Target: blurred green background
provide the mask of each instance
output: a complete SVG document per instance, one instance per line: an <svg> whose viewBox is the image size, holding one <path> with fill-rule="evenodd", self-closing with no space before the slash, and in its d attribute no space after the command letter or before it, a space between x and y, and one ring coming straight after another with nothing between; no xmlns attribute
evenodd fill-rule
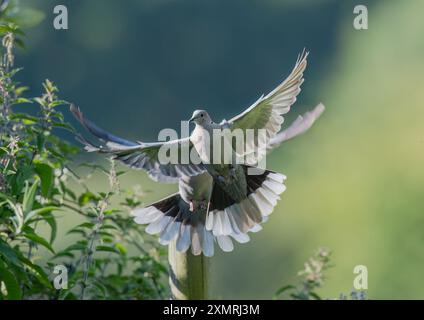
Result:
<svg viewBox="0 0 424 320"><path fill-rule="evenodd" d="M298 53L305 47L311 52L302 92L287 122L322 101L328 109L307 134L284 145L268 159L268 167L286 174L288 189L262 232L252 235L252 242L239 246L230 254L219 253L212 260L213 296L219 298L270 298L281 285L297 282L296 272L317 247L326 246L334 251L334 267L328 273L328 281L320 293L325 297L336 297L353 289L353 267L360 264L368 266L369 297L374 299L389 298L424 298L424 251L424 169L424 93L423 86L424 64L424 2L417 0L400 1L262 0L203 1L191 0L101 0L21 0L22 4L41 9L47 15L40 25L27 31L27 49L20 52L16 64L26 66L19 78L30 85L33 94L40 93L39 83L46 78L56 81L62 97L79 105L89 118L119 135L133 139L154 140L163 127L179 129L179 121L188 118L194 108L205 107L217 121L235 115L271 89L291 71ZM123 176L122 185L142 184L144 190L153 190L146 197L146 203L156 200L176 190L176 186L155 184L139 171ZM369 8L369 29L361 31L353 29L353 6L364 3ZM69 12L69 30L59 31L53 28L53 7L65 3ZM106 189L104 178L99 177L95 184L100 189Z"/></svg>

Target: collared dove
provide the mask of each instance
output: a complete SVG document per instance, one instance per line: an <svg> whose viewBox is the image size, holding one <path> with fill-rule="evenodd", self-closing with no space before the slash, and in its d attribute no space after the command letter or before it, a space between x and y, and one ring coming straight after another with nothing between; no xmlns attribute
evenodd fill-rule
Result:
<svg viewBox="0 0 424 320"><path fill-rule="evenodd" d="M179 192L144 208L134 210L132 214L136 223L149 225L146 229L147 233L155 234L159 233L159 242L164 245L176 238L178 250L184 252L191 246L193 255L197 255L203 252L205 256L212 256L214 252L214 241L225 251L232 251L233 247L231 237L241 244L250 241L247 232L232 233L228 235L214 235L213 231L205 228L207 209L205 199L210 200L213 184L213 177L206 172L194 176L184 176L179 179ZM268 144L268 152L272 151L286 141L306 132L324 111L324 106L320 103L311 111L306 112L303 116L299 116L290 126L276 135ZM79 113L78 119L82 120L87 129L100 139L106 141L129 146L138 145L135 143L115 136L102 130L86 119ZM171 219L171 209L181 212L181 219ZM255 232L261 229L260 224L253 224L248 231ZM237 227L232 217L228 216L233 227ZM159 223L167 226L162 228L158 227Z"/></svg>
<svg viewBox="0 0 424 320"><path fill-rule="evenodd" d="M149 224L146 231L153 234L160 233L160 243L165 245L176 238L178 251L186 251L190 246L194 255L202 253L206 256L212 256L214 252L214 242L218 243L219 247L226 252L233 250L232 238L240 243L247 243L250 239L247 232L256 232L262 229L259 223L252 223L248 220L244 229L240 229L236 219L232 214L223 215L218 213L215 218L221 221L215 224L214 229L210 230L210 226L206 227L207 205L209 203L213 187L213 177L207 172L198 175L182 177L179 181L179 193L156 202L145 208L135 210L133 214L137 223L144 224ZM306 132L325 109L323 104L319 104L311 111L306 112L303 116L299 116L289 127L279 133L270 141L268 151L269 152L280 146L284 142ZM175 206L179 211L188 212L186 221L168 220L170 206ZM262 222L267 221L267 214L271 213L276 203L277 197L268 206L268 211L264 211ZM162 229L155 227L162 222L168 226Z"/></svg>
<svg viewBox="0 0 424 320"><path fill-rule="evenodd" d="M179 180L180 192L163 200L157 202L148 207L134 211L136 223L149 224L145 231L153 234L160 233L160 243L165 244L174 239L177 241L177 250L186 251L191 245L193 254L203 253L207 256L213 255L215 239L224 251L230 251L234 248L230 236L239 242L247 242L249 239L246 233L260 228L259 226L273 210L280 195L285 189L284 175L267 170L258 175L247 175L248 166L233 164L229 165L211 163L204 152L208 142L204 137L204 132L223 127L234 129L265 129L267 138L271 140L270 145L276 146L302 132L313 124L309 121L296 120L295 124L276 137L276 133L280 130L283 119L281 115L288 112L300 91L307 54L301 54L290 76L267 96L262 97L244 112L233 119L216 124L210 118L206 111L198 110L193 113L192 121L197 125L190 138L164 142L148 143L140 142L136 143L111 135L84 118L80 110L72 106L71 110L79 121L94 135L106 142L105 146L98 147L83 139L87 151L95 151L112 155L117 159L132 167L145 169L152 178L164 182L175 182ZM197 164L191 162L187 164L175 163L161 164L158 159L159 149L166 144L179 147L186 143L190 150L195 150L203 161ZM251 144L251 148L257 147L257 139L245 142ZM322 112L323 107L316 107L316 115ZM312 117L304 117L308 120Z"/></svg>

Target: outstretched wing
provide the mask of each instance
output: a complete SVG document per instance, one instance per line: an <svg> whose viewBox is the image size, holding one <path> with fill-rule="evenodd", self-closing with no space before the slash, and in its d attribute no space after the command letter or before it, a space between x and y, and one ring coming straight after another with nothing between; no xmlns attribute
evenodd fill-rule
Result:
<svg viewBox="0 0 424 320"><path fill-rule="evenodd" d="M324 104L320 103L314 109L303 114L298 116L296 120L288 127L280 132L273 138L269 142L267 146L268 152L280 146L284 142L304 133L309 129L325 110Z"/></svg>
<svg viewBox="0 0 424 320"><path fill-rule="evenodd" d="M276 135L280 131L284 118L281 116L289 111L291 106L295 103L297 95L300 93L303 80L303 73L306 67L308 53L304 51L300 54L292 71L288 77L278 86L266 96L262 95L257 101L243 112L227 122L222 123L233 130L236 129L255 129L254 135L254 139L245 142L245 153L250 153L257 148L259 143L266 143ZM261 141L257 129L265 129L266 133L266 141Z"/></svg>
<svg viewBox="0 0 424 320"><path fill-rule="evenodd" d="M205 171L203 166L199 160L199 164L194 164L189 156L187 158L187 164L180 163L181 156L182 152L186 152L190 155L195 154L192 151L193 145L188 138L163 142L146 143L140 142L136 143L116 136L109 133L100 128L92 122L84 117L81 111L73 105L71 105L71 111L79 122L90 132L99 139L105 142L105 145L96 145L83 138L81 135L77 136L78 140L85 145L85 150L89 152L95 152L108 154L132 168L136 168L145 170L153 180L168 183L176 183L180 177L197 175ZM178 157L175 161L164 161L159 157L161 149L165 152L168 150L175 150Z"/></svg>

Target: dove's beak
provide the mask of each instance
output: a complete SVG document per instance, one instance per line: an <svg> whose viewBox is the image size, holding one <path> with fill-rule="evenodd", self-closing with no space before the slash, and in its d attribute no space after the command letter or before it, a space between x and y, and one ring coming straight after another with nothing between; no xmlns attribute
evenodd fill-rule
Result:
<svg viewBox="0 0 424 320"><path fill-rule="evenodd" d="M189 119L189 123L193 123L193 122L196 118L197 117L193 116Z"/></svg>

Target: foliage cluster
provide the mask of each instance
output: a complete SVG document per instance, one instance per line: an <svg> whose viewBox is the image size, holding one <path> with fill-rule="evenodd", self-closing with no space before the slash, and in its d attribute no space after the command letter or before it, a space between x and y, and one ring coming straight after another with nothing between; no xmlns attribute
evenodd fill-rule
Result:
<svg viewBox="0 0 424 320"><path fill-rule="evenodd" d="M128 212L142 203L137 192L120 190L118 178L123 172L118 172L112 160L108 169L98 165L82 164L94 173L104 173L109 179L109 191L100 193L89 189L86 182L92 174L80 176L71 161L79 149L58 136L61 130L75 132L72 126L66 122L60 108L70 104L58 98L58 89L52 81L47 80L42 84L43 92L39 97L29 98L24 95L28 88L14 80L20 69L15 67L14 46L23 46L24 32L18 27L19 11L13 2L3 1L0 10L0 33L2 40L0 74L0 299L154 299L167 297L166 280L167 270L162 262L163 254L132 220ZM62 223L66 215L78 215L81 223L70 228ZM61 235L66 230L68 247L59 248L57 235ZM120 202L117 209L110 206L111 201ZM14 112L16 106L29 112ZM60 271L66 269L67 277Z"/></svg>

